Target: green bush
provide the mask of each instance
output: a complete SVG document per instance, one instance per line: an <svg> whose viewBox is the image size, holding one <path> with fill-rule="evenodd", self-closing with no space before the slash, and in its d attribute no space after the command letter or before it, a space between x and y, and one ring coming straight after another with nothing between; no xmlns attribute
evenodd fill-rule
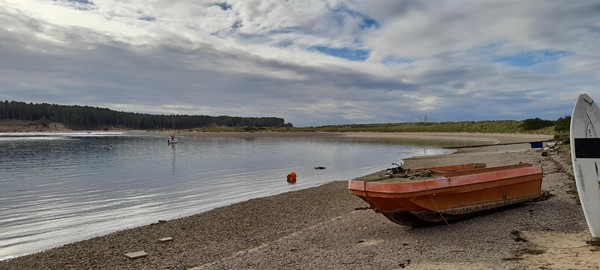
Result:
<svg viewBox="0 0 600 270"><path fill-rule="evenodd" d="M570 128L570 126L571 116L567 115L568 116L561 117L556 120L554 126L554 130L558 133L569 132Z"/></svg>
<svg viewBox="0 0 600 270"><path fill-rule="evenodd" d="M527 119L522 122L523 128L524 130L528 131L533 130L537 130L545 128L553 125L554 123L553 121L547 120L543 120L539 118L534 118L532 119Z"/></svg>

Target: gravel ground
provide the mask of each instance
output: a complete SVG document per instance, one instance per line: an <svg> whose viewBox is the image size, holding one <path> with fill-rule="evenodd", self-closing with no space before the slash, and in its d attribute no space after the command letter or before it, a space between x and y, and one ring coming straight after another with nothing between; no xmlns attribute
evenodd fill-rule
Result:
<svg viewBox="0 0 600 270"><path fill-rule="evenodd" d="M565 243L567 238L572 239L593 256L593 250L585 245L586 225L577 197L567 153L542 157L540 151L530 150L528 144L475 148L451 155L406 159L406 167L419 167L476 162L486 162L491 166L528 162L542 164L544 171L543 189L553 195L547 200L523 204L454 223L422 228L411 228L397 225L370 210L355 210L368 204L349 194L346 181L338 181L315 188L252 200L192 216L123 231L67 245L39 253L0 262L0 269L416 269L563 269L557 258L566 253L560 245L552 248L539 244L552 236L552 242ZM598 269L583 256L565 259L578 264L571 269ZM133 260L127 259L122 254L139 250L147 251L148 257ZM174 241L158 242L162 237L172 237Z"/></svg>

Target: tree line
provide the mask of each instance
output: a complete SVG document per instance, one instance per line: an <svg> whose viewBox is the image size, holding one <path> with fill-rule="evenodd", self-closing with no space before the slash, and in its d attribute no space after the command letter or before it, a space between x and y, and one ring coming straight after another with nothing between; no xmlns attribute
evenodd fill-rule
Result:
<svg viewBox="0 0 600 270"><path fill-rule="evenodd" d="M292 123L285 123L283 118L271 117L246 117L224 116L190 115L158 115L115 111L106 108L72 105L62 105L43 103L38 104L5 100L4 102L0 101L0 120L9 119L37 121L45 126L53 122L59 122L72 129L98 129L112 127L117 127L131 129L190 129L204 127L224 126L231 127L292 127Z"/></svg>

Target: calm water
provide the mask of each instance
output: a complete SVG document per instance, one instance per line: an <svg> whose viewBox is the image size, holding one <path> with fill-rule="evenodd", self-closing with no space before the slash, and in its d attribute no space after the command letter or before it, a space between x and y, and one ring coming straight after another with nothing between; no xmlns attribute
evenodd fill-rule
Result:
<svg viewBox="0 0 600 270"><path fill-rule="evenodd" d="M418 155L446 153L450 151L416 144L383 141L321 137L271 137L237 138L232 137L206 138L180 137L185 143L172 147L167 145L166 138L146 136L128 136L117 133L78 133L28 137L0 136L0 260L35 252L56 246L158 221L190 215L245 200L316 186L336 180L346 180L388 167L406 157ZM285 177L291 170L298 174L298 183L289 186ZM325 166L326 170L315 170L314 166Z"/></svg>

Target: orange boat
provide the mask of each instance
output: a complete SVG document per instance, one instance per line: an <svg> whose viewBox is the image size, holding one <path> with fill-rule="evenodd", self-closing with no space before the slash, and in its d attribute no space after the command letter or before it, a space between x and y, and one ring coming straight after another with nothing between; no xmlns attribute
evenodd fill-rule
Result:
<svg viewBox="0 0 600 270"><path fill-rule="evenodd" d="M403 225L416 226L432 223L447 222L489 210L538 198L541 194L542 170L541 166L528 164L520 164L507 166L487 168L485 163L474 163L440 167L406 170L399 166L395 168L350 180L348 186L350 193L359 197L368 203L372 209L394 222Z"/></svg>

